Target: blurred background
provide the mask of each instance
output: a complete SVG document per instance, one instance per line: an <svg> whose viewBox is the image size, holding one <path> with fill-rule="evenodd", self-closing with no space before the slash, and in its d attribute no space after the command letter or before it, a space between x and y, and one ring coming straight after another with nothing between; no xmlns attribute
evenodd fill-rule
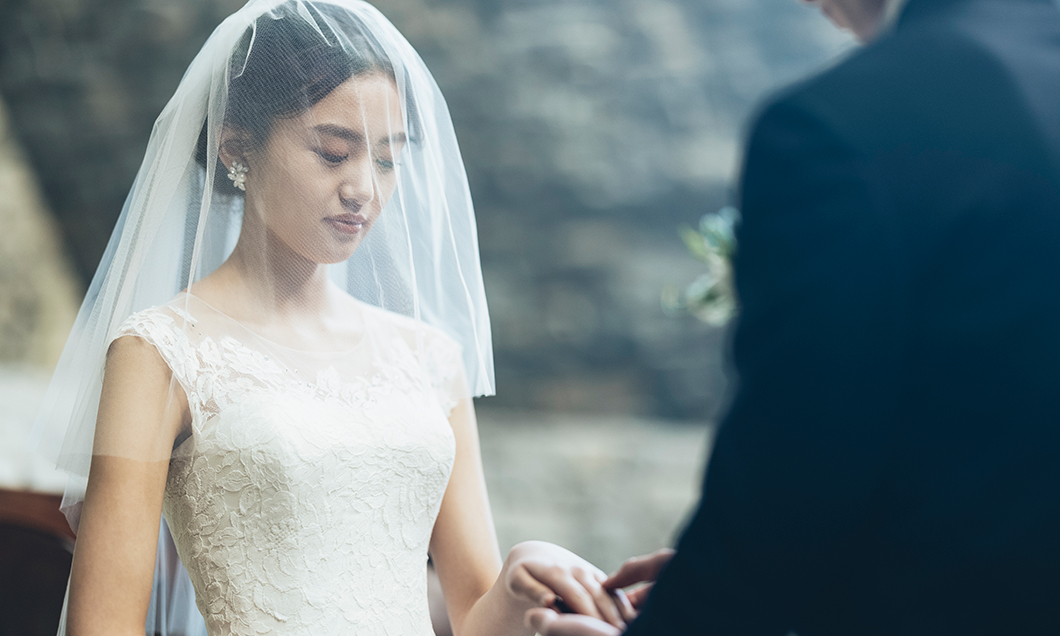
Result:
<svg viewBox="0 0 1060 636"><path fill-rule="evenodd" d="M374 0L419 52L447 97L475 198L485 279L493 327L498 395L479 401L484 457L502 550L525 538L553 539L611 570L627 556L669 544L696 497L713 421L726 402L726 329L663 311L659 296L667 285L685 286L703 271L678 238L678 228L733 202L743 134L756 105L768 93L838 59L853 43L798 0ZM64 482L24 450L29 427L69 328L142 158L154 120L209 33L242 0L0 0L0 490L0 529L26 522L26 492L60 493ZM0 572L23 566L0 554Z"/></svg>

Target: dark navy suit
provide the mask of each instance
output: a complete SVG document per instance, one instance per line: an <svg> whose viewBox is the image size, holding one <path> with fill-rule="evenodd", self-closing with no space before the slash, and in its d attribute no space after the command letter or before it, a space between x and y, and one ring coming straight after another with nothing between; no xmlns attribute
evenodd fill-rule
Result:
<svg viewBox="0 0 1060 636"><path fill-rule="evenodd" d="M742 178L737 287L742 305L733 352L738 385L733 404L719 429L698 509L631 634L895 635L1060 634L1060 11L1052 0L910 0L896 28L831 70L791 89L764 108L752 128Z"/></svg>

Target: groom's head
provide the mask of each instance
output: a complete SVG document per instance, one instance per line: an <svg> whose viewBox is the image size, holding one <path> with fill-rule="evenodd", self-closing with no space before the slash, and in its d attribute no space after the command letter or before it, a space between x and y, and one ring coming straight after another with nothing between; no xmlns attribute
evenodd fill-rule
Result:
<svg viewBox="0 0 1060 636"><path fill-rule="evenodd" d="M816 6L835 24L839 27L851 31L860 40L864 42L873 38L882 26L887 4L894 0L803 0L809 4Z"/></svg>

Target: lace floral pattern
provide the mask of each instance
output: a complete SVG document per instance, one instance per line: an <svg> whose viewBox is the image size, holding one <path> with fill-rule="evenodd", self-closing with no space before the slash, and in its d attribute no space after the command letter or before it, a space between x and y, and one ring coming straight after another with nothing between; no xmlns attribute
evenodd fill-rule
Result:
<svg viewBox="0 0 1060 636"><path fill-rule="evenodd" d="M426 561L428 544L455 455L455 443L446 416L458 397L451 391L461 373L456 343L434 336L422 361L398 329L374 329L372 346L359 345L359 373L342 372L341 365L322 365L311 382L283 359L231 335L206 334L191 316L172 306L134 314L122 327L118 335L137 335L154 344L189 397L193 432L173 453L163 509L211 635L362 634L429 636L432 632L426 601ZM421 380L425 368L430 371L430 384Z"/></svg>

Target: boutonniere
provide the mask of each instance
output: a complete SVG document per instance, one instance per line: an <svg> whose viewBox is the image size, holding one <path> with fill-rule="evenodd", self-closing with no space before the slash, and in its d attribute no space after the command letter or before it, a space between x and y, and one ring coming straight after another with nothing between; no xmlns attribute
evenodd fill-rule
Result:
<svg viewBox="0 0 1060 636"><path fill-rule="evenodd" d="M739 223L740 213L736 208L730 206L713 213L708 213L701 218L698 229L686 225L679 229L680 235L689 252L706 266L706 271L681 291L676 285L668 285L663 292L663 307L671 316L688 311L704 322L714 326L721 326L728 322L738 309L732 274L732 258L736 251L735 227Z"/></svg>

